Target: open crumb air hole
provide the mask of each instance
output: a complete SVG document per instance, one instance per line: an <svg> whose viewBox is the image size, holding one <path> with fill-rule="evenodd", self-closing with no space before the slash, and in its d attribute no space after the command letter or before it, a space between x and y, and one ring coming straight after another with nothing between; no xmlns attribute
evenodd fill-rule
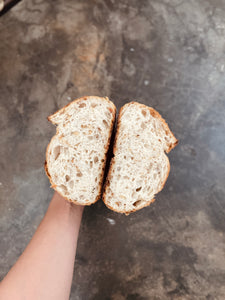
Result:
<svg viewBox="0 0 225 300"><path fill-rule="evenodd" d="M141 112L144 117L145 117L147 113L146 112L143 108Z"/></svg>
<svg viewBox="0 0 225 300"><path fill-rule="evenodd" d="M62 184L58 186L60 190L61 189L63 192L63 193L67 194L67 187L64 185Z"/></svg>
<svg viewBox="0 0 225 300"><path fill-rule="evenodd" d="M143 204L145 202L142 200L138 200L134 202L133 205L133 206L137 207Z"/></svg>
<svg viewBox="0 0 225 300"><path fill-rule="evenodd" d="M104 120L102 121L105 127L108 128L109 126L106 120Z"/></svg>
<svg viewBox="0 0 225 300"><path fill-rule="evenodd" d="M86 104L85 103L81 103L79 106L79 108L87 107L86 106Z"/></svg>
<svg viewBox="0 0 225 300"><path fill-rule="evenodd" d="M61 151L61 147L60 146L56 146L53 151L53 156L54 154L53 158L54 156L54 160L58 160L57 159L59 156Z"/></svg>

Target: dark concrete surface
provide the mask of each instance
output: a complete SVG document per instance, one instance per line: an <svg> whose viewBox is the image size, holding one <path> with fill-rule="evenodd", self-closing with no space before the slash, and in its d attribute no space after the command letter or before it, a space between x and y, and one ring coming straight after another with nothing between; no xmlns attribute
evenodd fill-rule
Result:
<svg viewBox="0 0 225 300"><path fill-rule="evenodd" d="M165 117L180 143L169 155L171 163L171 173L164 189L157 197L153 205L129 216L125 216L109 211L101 201L85 209L79 241L71 296L72 300L87 300L208 299L225 299L225 58L225 0L150 0L64 1L24 0L0 18L0 196L0 273L2 278L17 259L30 239L43 216L53 193L43 169L46 147L55 130L46 120L47 116L73 99L83 95L107 95L119 107L128 101L136 100L154 107Z"/></svg>

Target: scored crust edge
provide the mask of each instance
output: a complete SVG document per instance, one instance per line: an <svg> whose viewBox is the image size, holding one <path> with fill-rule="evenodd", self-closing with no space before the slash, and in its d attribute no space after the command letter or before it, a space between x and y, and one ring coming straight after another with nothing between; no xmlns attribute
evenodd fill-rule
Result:
<svg viewBox="0 0 225 300"><path fill-rule="evenodd" d="M156 110L151 107L144 105L144 104L133 101L126 104L120 108L116 126L116 132L113 147L113 155L115 155L118 136L118 133L120 129L121 122L121 118L124 108L126 107L134 104L149 110L151 115L156 118L160 119L161 123L162 122L165 129L168 132L174 137L175 141L168 149L165 153L168 153L178 144L179 140L175 138L174 134L173 133L166 122L162 117ZM102 199L106 206L110 209L116 212L121 213L128 215L133 212L135 212L143 208L148 206L155 201L155 198L151 199L141 206L138 207L138 209L134 209L129 211L123 210L118 210L114 208L106 202L105 195L107 190L109 186L109 182L112 177L111 173L115 158L113 157L110 162L110 166L109 169L103 189L103 192ZM163 189L168 178L170 171L170 165L169 158L165 155L167 159L168 165L168 171L164 181L161 186L157 194Z"/></svg>
<svg viewBox="0 0 225 300"><path fill-rule="evenodd" d="M81 101L88 100L91 98L97 98L103 100L103 99L109 103L112 104L113 108L113 118L112 118L109 130L109 134L108 139L106 145L106 151L104 159L105 161L102 171L100 175L100 180L98 190L99 188L99 192L94 201L90 201L84 204L77 201L72 200L65 196L59 191L58 192L57 187L53 182L51 176L48 171L47 160L47 155L49 147L51 142L52 141L50 141L47 147L46 152L46 159L44 164L44 168L47 176L48 176L52 188L65 199L69 202L74 204L79 205L89 206L97 202L101 197L102 192L103 188L103 183L104 175L106 164L106 160L109 148L110 142L111 137L115 121L116 113L116 107L113 102L108 99L108 97L90 96L85 96L74 100L62 108L58 110L53 114L48 117L47 118L48 121L55 125L55 124L51 119L54 115L60 112L64 113L65 108L71 105L72 103ZM55 137L58 133L58 128L56 128L56 133L52 138L51 140Z"/></svg>

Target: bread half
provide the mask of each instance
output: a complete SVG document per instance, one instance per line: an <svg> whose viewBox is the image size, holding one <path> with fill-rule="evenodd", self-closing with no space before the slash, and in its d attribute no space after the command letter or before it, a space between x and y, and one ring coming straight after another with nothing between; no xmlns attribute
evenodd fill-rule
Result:
<svg viewBox="0 0 225 300"><path fill-rule="evenodd" d="M138 210L148 205L154 201L154 197L163 187L167 179L170 169L170 164L165 152L169 152L178 142L166 123L159 113L152 108L136 102L132 102L125 105L120 109L117 126L117 130L113 148L114 158L111 160L110 167L104 189L103 200L108 207L113 210L118 212L127 214Z"/></svg>
<svg viewBox="0 0 225 300"><path fill-rule="evenodd" d="M48 120L57 126L56 134L51 140L47 148L46 155L45 169L53 188L65 198L71 202L82 205L89 205L95 202L100 198L105 166L106 162L106 158L115 119L116 109L114 105L108 98L104 98L92 96L88 96L75 100L49 117Z"/></svg>

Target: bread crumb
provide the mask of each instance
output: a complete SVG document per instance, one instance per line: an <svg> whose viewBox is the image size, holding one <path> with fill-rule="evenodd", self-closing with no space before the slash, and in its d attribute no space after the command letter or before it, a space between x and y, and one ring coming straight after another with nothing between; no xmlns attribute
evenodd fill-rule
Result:
<svg viewBox="0 0 225 300"><path fill-rule="evenodd" d="M110 218L106 218L110 225L115 225L116 224L115 220Z"/></svg>

